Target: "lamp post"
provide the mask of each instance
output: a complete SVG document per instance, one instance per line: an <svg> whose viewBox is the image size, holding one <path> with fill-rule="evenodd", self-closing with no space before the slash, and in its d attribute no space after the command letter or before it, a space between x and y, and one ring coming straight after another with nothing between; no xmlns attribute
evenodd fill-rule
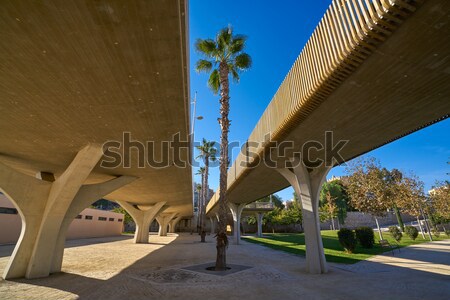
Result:
<svg viewBox="0 0 450 300"><path fill-rule="evenodd" d="M193 101L190 103L194 106L193 107L192 124L190 133L192 149L192 160L194 160L194 145L195 141L194 138L195 120L201 120L204 118L201 116L196 117L196 110L197 96L197 92L195 92ZM198 216L199 217L200 194L198 191L197 212L196 211L197 219L197 227L198 229L199 220ZM195 184L193 187L193 199L194 201L195 189Z"/></svg>

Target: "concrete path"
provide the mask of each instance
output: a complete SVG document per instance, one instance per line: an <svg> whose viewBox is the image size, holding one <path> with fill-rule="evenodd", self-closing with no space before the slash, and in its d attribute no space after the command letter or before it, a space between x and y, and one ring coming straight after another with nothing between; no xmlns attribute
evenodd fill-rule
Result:
<svg viewBox="0 0 450 300"><path fill-rule="evenodd" d="M392 299L447 299L450 294L449 258L450 250L450 241L439 242L412 247L407 250L402 249L401 256L382 255L354 265L331 264L330 273L323 275L309 275L304 272L304 258L258 245L244 242L240 245L230 245L228 251L228 263L252 267L224 277L190 271L182 268L215 260L215 245L212 236L207 236L207 244L199 243L199 236L186 234L177 235L171 234L166 237L150 236L151 244L133 244L131 238L116 238L69 241L63 264L63 273L40 279L30 280L0 281L0 299L214 299ZM12 247L0 247L0 256L6 255ZM0 258L0 271L6 264L8 255Z"/></svg>

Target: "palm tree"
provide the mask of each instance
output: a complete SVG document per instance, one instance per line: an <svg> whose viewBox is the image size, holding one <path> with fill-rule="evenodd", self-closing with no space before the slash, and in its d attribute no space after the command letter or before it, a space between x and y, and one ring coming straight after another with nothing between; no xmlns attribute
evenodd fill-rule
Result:
<svg viewBox="0 0 450 300"><path fill-rule="evenodd" d="M197 146L197 148L200 152L197 158L202 158L205 164L202 185L202 209L200 212L201 217L200 222L201 242L205 242L205 232L204 234L205 221L206 201L209 200L207 195L209 190L208 184L209 166L209 161L216 161L216 148L214 147L215 143L214 141L208 141L203 138L201 145Z"/></svg>
<svg viewBox="0 0 450 300"><path fill-rule="evenodd" d="M196 174L197 175L201 175L201 184L197 185L196 188L197 189L198 201L197 205L198 209L197 214L198 217L197 222L197 230L200 235L201 231L202 214L201 216L201 214L203 206L203 197L204 183L205 167L200 167Z"/></svg>
<svg viewBox="0 0 450 300"><path fill-rule="evenodd" d="M216 95L220 90L220 116L219 123L221 127L220 162L219 209L219 223L217 237L217 254L215 270L226 270L226 248L228 244L228 240L226 234L227 201L226 197L227 185L228 151L228 135L230 124L228 116L230 108L229 99L229 75L230 73L235 82L239 82L239 72L246 70L251 67L251 58L247 53L243 52L245 45L246 37L242 35L234 35L230 26L219 31L215 39L198 39L195 44L196 50L206 58L197 61L196 66L197 72L205 72L210 73L208 85Z"/></svg>

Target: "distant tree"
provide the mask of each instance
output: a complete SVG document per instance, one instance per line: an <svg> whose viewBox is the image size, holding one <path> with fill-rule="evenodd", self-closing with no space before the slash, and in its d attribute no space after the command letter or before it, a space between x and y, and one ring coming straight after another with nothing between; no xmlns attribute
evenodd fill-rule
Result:
<svg viewBox="0 0 450 300"><path fill-rule="evenodd" d="M112 211L118 213L124 214L124 224L127 224L134 223L134 221L130 214L123 208L120 205L119 207L115 207Z"/></svg>
<svg viewBox="0 0 450 300"><path fill-rule="evenodd" d="M210 199L206 199L209 188L208 183L209 169L209 165L210 161L216 161L216 148L214 147L215 143L214 141L208 141L203 138L201 145L197 146L197 148L200 152L197 158L202 158L204 163L203 179L202 184L202 208L200 212L201 217L200 222L201 242L205 242L205 218L206 202Z"/></svg>
<svg viewBox="0 0 450 300"><path fill-rule="evenodd" d="M324 216L323 220L330 219L332 222L332 227L335 231L334 221L334 217L338 217L340 224L344 224L345 219L347 210L347 196L345 192L344 194L343 187L339 183L334 181L332 181L323 183L320 195L320 200L319 204L322 212L321 216Z"/></svg>
<svg viewBox="0 0 450 300"><path fill-rule="evenodd" d="M382 233L378 223L377 217L385 215L388 208L390 208L391 202L386 198L385 184L379 163L373 158L369 158L365 159L360 159L348 164L346 171L349 175L348 180L348 193L352 206L358 210L364 212L369 213L373 215L377 224L380 239L382 239Z"/></svg>
<svg viewBox="0 0 450 300"><path fill-rule="evenodd" d="M404 175L397 169L393 169L390 171L385 168L381 170L383 182L385 187L384 190L385 191L384 196L390 202L390 206L393 210L396 216L398 224L402 232L404 231L404 223L401 216L400 210L397 204L399 194L399 190L401 189L402 180Z"/></svg>
<svg viewBox="0 0 450 300"><path fill-rule="evenodd" d="M436 215L440 218L446 220L450 220L450 181L445 181L443 182L438 182L433 186L433 190L430 193L430 199Z"/></svg>

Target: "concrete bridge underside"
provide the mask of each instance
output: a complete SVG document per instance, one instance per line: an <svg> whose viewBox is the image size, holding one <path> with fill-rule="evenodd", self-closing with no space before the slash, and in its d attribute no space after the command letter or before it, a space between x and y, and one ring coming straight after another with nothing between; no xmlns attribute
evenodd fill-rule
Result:
<svg viewBox="0 0 450 300"><path fill-rule="evenodd" d="M148 242L148 226L154 218L160 218L165 229L181 217L192 215L192 182L190 165L181 168L174 165L174 155L160 149L164 141L169 142L176 133L182 141L189 141L189 106L187 5L185 1L78 1L56 1L6 1L0 7L0 114L0 185L1 191L11 199L18 209L23 221L21 236L3 276L7 278L25 277L32 278L46 276L61 269L65 236L68 225L78 213L100 198L116 201L129 211L137 223L136 242ZM99 162L108 154L102 145L109 140L122 143L117 153L128 146L122 142L123 132L130 132L132 141L153 142L155 147L154 153L143 151L138 157L136 143L128 145L134 148L123 156L123 163L113 168L102 167ZM167 157L167 164L157 168L138 164L152 154L157 162ZM190 142L180 153L181 161L190 162ZM126 159L130 161L129 167L124 165Z"/></svg>
<svg viewBox="0 0 450 300"><path fill-rule="evenodd" d="M349 141L340 152L344 160L349 160L448 117L450 110L450 62L448 58L450 53L450 27L448 21L450 14L450 2L445 0L415 1L356 1L334 1L296 61L248 139L248 144L239 155L229 170L227 200L234 205L251 202L292 185L301 198L305 223L308 268L311 273L323 273L327 271L320 234L317 209L319 190L326 175L336 161L332 165L306 168L299 157L292 152L302 152L302 145L309 141L315 141L325 145L325 131L333 132L334 146L340 139ZM206 208L209 215L215 213L218 208L219 190ZM270 148L274 142L291 142L292 149ZM325 150L310 152L310 160L325 159ZM278 165L266 166L265 160L276 160ZM284 156L277 155L284 152Z"/></svg>

